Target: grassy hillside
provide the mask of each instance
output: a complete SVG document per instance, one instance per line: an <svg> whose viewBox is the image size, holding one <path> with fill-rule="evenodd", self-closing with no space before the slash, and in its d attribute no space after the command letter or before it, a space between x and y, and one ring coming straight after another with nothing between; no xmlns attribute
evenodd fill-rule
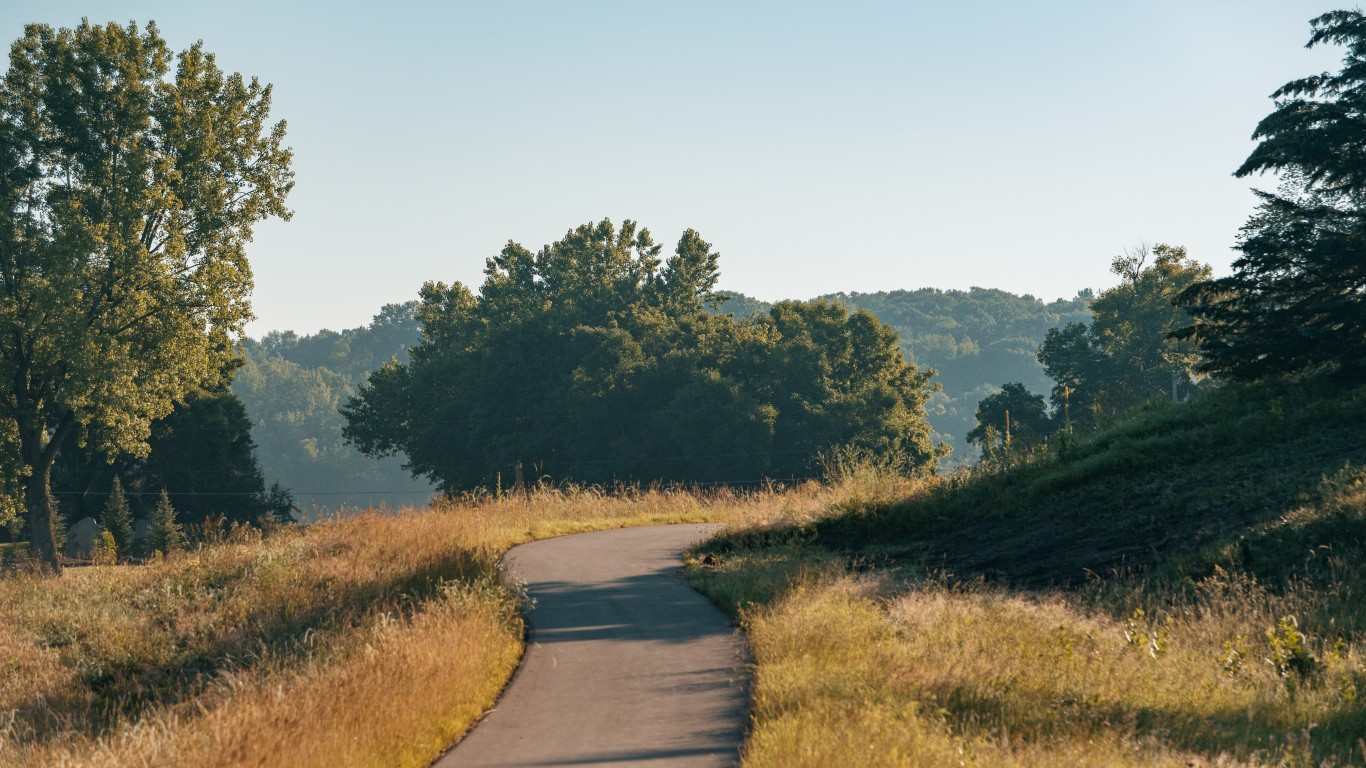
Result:
<svg viewBox="0 0 1366 768"><path fill-rule="evenodd" d="M741 617L754 646L757 669L754 722L746 765L823 765L845 753L868 756L845 764L892 765L1340 765L1366 762L1366 603L1366 439L1366 387L1321 379L1224 389L1188 406L1156 405L1086 443L914 487L867 475L863 496L809 516L792 514L740 528L698 550L691 569L697 584Z"/></svg>
<svg viewBox="0 0 1366 768"><path fill-rule="evenodd" d="M1324 559L1320 547L1332 544L1338 557L1366 532L1338 514L1310 515L1358 483L1366 460L1366 388L1347 389L1341 382L1318 380L1225 389L1193 405L1156 404L1062 456L1030 456L1008 467L967 475L913 498L862 508L856 513L831 517L814 526L816 540L826 546L902 561L921 560L958 573L1027 586L1067 585L1155 570L1169 578L1205 576L1215 564L1265 579L1279 579Z"/></svg>

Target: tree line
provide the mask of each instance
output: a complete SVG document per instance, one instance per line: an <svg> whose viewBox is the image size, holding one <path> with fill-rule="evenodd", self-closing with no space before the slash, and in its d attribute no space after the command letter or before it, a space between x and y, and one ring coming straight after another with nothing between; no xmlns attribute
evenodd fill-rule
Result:
<svg viewBox="0 0 1366 768"><path fill-rule="evenodd" d="M435 492L431 484L413 479L398 458L371 459L362 455L341 436L345 421L339 409L372 372L392 358L401 363L408 361L408 349L420 341L415 301L383 306L368 325L340 331L323 330L304 337L289 331L275 331L258 339L247 339L243 346L245 362L233 381L232 392L239 397L252 423L257 455L267 479L289 488L301 509L309 515L351 507L421 505Z"/></svg>
<svg viewBox="0 0 1366 768"><path fill-rule="evenodd" d="M477 294L461 284L426 283L417 311L423 333L407 364L394 360L377 370L344 407L346 437L369 456L403 455L410 470L452 492L549 480L600 484L666 482L736 484L816 475L822 454L839 450L867 452L906 472L929 471L940 456L923 413L932 386L929 374L903 359L895 332L870 314L827 302L780 302L763 315L742 317L706 311L717 302L718 256L696 231L686 231L666 259L647 228L604 220L579 226L535 253L513 241L487 262L484 282Z"/></svg>
<svg viewBox="0 0 1366 768"><path fill-rule="evenodd" d="M0 454L0 497L24 517L36 562L58 572L55 490L74 477L76 499L126 471L140 495L179 481L206 489L215 466L264 506L287 499L259 490L260 471L227 455L251 456L227 382L240 361L252 279L245 252L255 223L287 217L293 174L284 121L270 122L271 87L220 69L199 43L173 56L154 27L82 24L70 30L30 24L13 47L0 87ZM941 454L924 416L935 385L902 351L895 331L867 312L828 301L783 302L747 317L713 313L719 257L695 231L686 231L668 259L643 227L606 221L582 225L535 253L513 242L488 262L481 290L435 282L424 285L415 311L422 335L406 361L395 358L375 370L342 408L345 438L371 456L403 455L408 469L450 491L541 479L587 482L741 482L811 475L828 452L863 451L904 472L932 471ZM1149 396L1182 370L1214 379L1254 379L1309 371L1360 379L1366 366L1366 219L1362 203L1366 182L1366 15L1338 10L1313 19L1310 43L1345 46L1342 70L1292 81L1274 93L1275 110L1255 128L1256 148L1235 174L1275 173L1277 192L1259 191L1259 207L1241 231L1232 275L1216 279L1174 246L1116 259L1121 285L1094 298L1090 324L1065 324L1046 334L1037 358L1055 382L1050 423L1097 423ZM1022 386L1001 389L1021 431L1043 402ZM210 430L227 440L220 458L191 462ZM979 408L982 445L993 446L991 408Z"/></svg>
<svg viewBox="0 0 1366 768"><path fill-rule="evenodd" d="M1174 397L1197 386L1197 381L1248 381L1309 373L1358 382L1366 373L1366 169L1366 122L1366 16L1359 11L1334 11L1312 19L1309 45L1334 44L1345 46L1342 70L1289 81L1272 95L1276 107L1254 130L1255 149L1233 174L1239 178L1269 172L1279 181L1276 191L1254 190L1260 202L1238 235L1232 275L1213 279L1208 267L1189 260L1183 249L1166 245L1117 258L1112 266L1122 283L1091 303L1092 321L1050 330L1037 355L1054 382L1051 414L1040 397L1015 381L979 403L976 429L968 436L988 457L1014 446L1029 447L1053 432L1094 428L1173 387Z"/></svg>

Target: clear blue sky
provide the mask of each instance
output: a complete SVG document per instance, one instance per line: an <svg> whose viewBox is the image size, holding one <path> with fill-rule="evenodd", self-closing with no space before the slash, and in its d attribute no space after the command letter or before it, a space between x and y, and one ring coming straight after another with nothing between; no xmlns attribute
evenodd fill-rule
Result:
<svg viewBox="0 0 1366 768"><path fill-rule="evenodd" d="M274 115L287 120L297 175L293 222L262 224L250 252L256 279L254 336L275 329L337 329L365 324L382 304L413 298L424 279L481 283L484 260L511 238L534 249L586 220L635 218L671 249L683 229L693 226L721 252L722 287L771 300L845 291L983 286L1052 298L1110 285L1109 258L1143 241L1181 244L1226 274L1238 230L1253 207L1248 181L1230 175L1251 149L1252 128L1273 106L1267 95L1289 79L1337 67L1339 50L1304 49L1312 16L1343 6L1288 0L813 3L805 2L214 2L7 0L0 5L0 29L10 42L32 21L70 27L86 15L93 21L154 20L176 51L201 38L222 66L275 84Z"/></svg>

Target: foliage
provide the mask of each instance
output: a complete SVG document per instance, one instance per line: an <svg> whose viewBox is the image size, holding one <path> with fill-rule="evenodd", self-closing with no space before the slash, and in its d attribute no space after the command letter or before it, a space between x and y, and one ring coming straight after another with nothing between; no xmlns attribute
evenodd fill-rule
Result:
<svg viewBox="0 0 1366 768"><path fill-rule="evenodd" d="M844 445L882 452L907 471L926 470L938 458L923 416L929 376L903 360L895 333L871 316L826 302L782 302L765 316L742 319L704 311L716 301L717 255L692 229L683 234L673 255L664 261L648 231L627 220L619 230L608 220L580 226L536 253L512 242L488 262L479 296L460 284L427 283L421 293L422 339L407 364L391 360L344 406L346 438L371 457L403 453L412 472L441 483L446 492L510 483L518 475L605 484L657 480L712 483L752 483L766 477L802 477L816 472L820 452Z"/></svg>
<svg viewBox="0 0 1366 768"><path fill-rule="evenodd" d="M261 359L278 356L305 369L325 368L354 382L362 381L366 375L393 358L405 363L408 358L408 349L419 342L420 330L416 315L417 301L410 301L399 304L385 304L367 325L339 332L323 329L316 334L301 336L291 331L274 331L247 345L252 357Z"/></svg>
<svg viewBox="0 0 1366 768"><path fill-rule="evenodd" d="M112 536L117 554L125 556L132 553L133 533L133 519L120 477L116 474L113 479L110 492L106 500L100 522L105 531Z"/></svg>
<svg viewBox="0 0 1366 768"><path fill-rule="evenodd" d="M953 447L955 455L970 456L967 434L976 427L975 408L981 399L997 392L1000 382L1019 381L1032 391L1043 391L1052 386L1035 355L1048 329L1092 318L1088 307L1094 297L1090 289L1079 292L1075 297L1046 302L1030 295L1017 295L1001 290L975 287L967 291L930 289L906 290L872 293L840 293L822 297L855 309L865 309L899 332L904 357L924 369L933 369L943 390L931 394L926 411L937 437Z"/></svg>
<svg viewBox="0 0 1366 768"><path fill-rule="evenodd" d="M1260 142L1234 174L1240 177L1266 172L1281 173L1284 183L1276 194L1257 191L1261 204L1242 230L1238 246L1241 253L1228 277L1201 282L1183 295L1195 319L1180 335L1197 340L1206 359L1202 370L1244 380L1320 367L1334 368L1354 377L1366 370L1366 263L1360 243L1366 234L1366 126L1360 117L1366 109L1366 15L1355 10L1329 12L1313 20L1309 46L1329 43L1347 46L1341 71L1292 80L1274 93L1276 109L1259 123L1252 137Z"/></svg>
<svg viewBox="0 0 1366 768"><path fill-rule="evenodd" d="M266 496L264 512L260 520L264 528L270 528L298 521L300 509L292 493L277 482L272 484Z"/></svg>
<svg viewBox="0 0 1366 768"><path fill-rule="evenodd" d="M51 464L70 434L87 430L96 450L146 455L151 425L194 387L213 378L233 353L232 342L250 316L247 297L252 282L244 251L255 223L272 216L289 217L283 201L293 184L283 122L268 126L270 87L223 73L199 43L179 55L171 73L171 57L155 26L93 26L85 22L71 30L31 24L14 44L0 91L0 276L7 288L0 300L0 403L8 452L23 469L25 498L35 555L51 569L57 569L49 480Z"/></svg>
<svg viewBox="0 0 1366 768"><path fill-rule="evenodd" d="M94 543L92 550L91 563L95 565L114 565L119 559L119 549L112 533L104 529Z"/></svg>
<svg viewBox="0 0 1366 768"><path fill-rule="evenodd" d="M1087 428L1102 424L1152 398L1168 395L1177 384L1189 395L1191 376L1200 358L1193 342L1171 338L1171 332L1188 322L1187 313L1172 302L1186 288L1211 276L1210 268L1191 259L1184 248L1160 244L1150 249L1145 247L1114 258L1110 271L1121 279L1121 284L1101 292L1091 304L1093 318L1091 324L1073 323L1048 331L1037 353L1046 373L1055 381L1051 398L1056 414Z"/></svg>
<svg viewBox="0 0 1366 768"><path fill-rule="evenodd" d="M970 443L978 447L983 456L992 456L1010 449L1024 449L1036 444L1053 430L1053 421L1050 417L1043 397L1028 391L1022 383L1013 382L1002 385L1002 391L984 398L978 405L976 415L977 425L967 436Z"/></svg>
<svg viewBox="0 0 1366 768"><path fill-rule="evenodd" d="M1302 677L1312 676L1319 668L1319 662L1308 648L1306 639L1293 615L1281 616L1273 628L1267 630L1266 635L1270 650L1268 661L1281 677L1286 678L1295 675Z"/></svg>
<svg viewBox="0 0 1366 768"><path fill-rule="evenodd" d="M116 477L121 477L131 501L133 517L146 515L162 490L167 491L185 523L196 525L213 518L222 518L225 522L254 523L271 514L252 436L252 427L243 405L223 380L191 390L170 414L152 423L147 456L140 458L123 452L110 459L94 449L89 438L83 446L73 435L53 465L52 493L63 500L62 511L68 522L97 514Z"/></svg>
<svg viewBox="0 0 1366 768"><path fill-rule="evenodd" d="M170 499L169 494L163 491L154 507L146 535L142 543L143 550L149 556L159 553L164 555L180 551L185 547L184 529L177 520L177 512Z"/></svg>
<svg viewBox="0 0 1366 768"><path fill-rule="evenodd" d="M354 395L367 374L392 359L406 364L408 347L419 342L418 324L413 314L417 302L386 305L367 326L335 332L326 330L305 337L289 332L272 332L259 341L248 340L244 347L246 362L233 381L233 392L241 399L252 421L257 454L267 480L289 488L301 507L315 515L319 510L336 510L340 505L359 506L386 504L395 507L420 503L432 494L431 484L414 481L395 458L376 460L366 458L344 441L341 432L345 422L338 410L347 398Z"/></svg>

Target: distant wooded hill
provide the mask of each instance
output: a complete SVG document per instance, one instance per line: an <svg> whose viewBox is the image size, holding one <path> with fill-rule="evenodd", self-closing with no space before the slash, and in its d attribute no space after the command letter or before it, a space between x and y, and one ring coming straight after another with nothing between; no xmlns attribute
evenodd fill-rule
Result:
<svg viewBox="0 0 1366 768"><path fill-rule="evenodd" d="M971 460L971 451L965 436L974 426L977 403L1008 382L1020 382L1033 392L1046 394L1053 385L1035 356L1048 328L1065 326L1070 322L1090 322L1091 290L1084 290L1071 299L1060 299L1047 303L1031 295L1018 295L1002 290L973 287L967 291L930 288L871 293L834 293L819 297L856 309L865 309L898 331L905 356L919 366L936 369L943 391L931 397L926 413L939 438L954 448L949 463ZM769 304L734 292L719 310L740 315L767 311Z"/></svg>
<svg viewBox="0 0 1366 768"><path fill-rule="evenodd" d="M316 334L300 336L291 331L273 332L245 343L246 362L236 375L232 388L251 418L259 463L268 482L278 482L290 488L304 513L333 510L340 506L425 505L432 491L431 484L413 479L396 458L370 460L345 443L340 432L345 421L338 410L368 374L393 357L406 362L409 347L418 342L419 326L413 315L416 302L385 305L369 325L337 332L325 329Z"/></svg>
<svg viewBox="0 0 1366 768"><path fill-rule="evenodd" d="M433 486L411 478L396 457L375 462L362 456L341 438L344 420L337 410L370 373L393 356L406 363L408 348L419 341L419 325L413 314L415 302L384 306L368 326L301 336L289 331L274 332L245 344L247 364L238 372L232 388L244 404L251 420L260 464L268 482L277 481L290 488L304 510L384 503L394 506L424 503ZM866 309L898 331L906 357L920 366L935 369L944 391L933 396L926 410L939 439L954 447L949 463L972 460L973 454L964 437L973 428L976 404L1006 382L1019 381L1035 392L1047 393L1052 385L1034 355L1048 328L1090 320L1088 290L1071 299L1048 302L995 289L943 290L927 289L870 293L835 293L822 297L855 309ZM769 311L769 303L733 292L718 311L739 316Z"/></svg>

